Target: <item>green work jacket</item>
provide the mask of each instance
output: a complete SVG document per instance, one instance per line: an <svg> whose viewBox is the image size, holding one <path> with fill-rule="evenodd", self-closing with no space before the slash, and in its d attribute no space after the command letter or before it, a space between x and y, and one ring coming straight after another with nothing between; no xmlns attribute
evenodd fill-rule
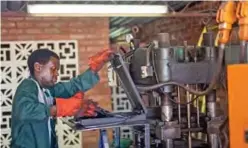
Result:
<svg viewBox="0 0 248 148"><path fill-rule="evenodd" d="M57 141L55 130L55 119L51 120L51 141L49 138L48 122L50 115L50 107L38 101L38 89L35 81L28 79L24 79L21 83L17 88L13 101L12 107L11 130L11 138L12 136L11 144L11 148L58 148ZM54 87L49 88L50 94L55 98L68 98L72 96L79 91L83 91L84 92L92 88L99 80L99 76L95 73L88 69L87 71L76 77L67 82L61 82L57 83Z"/></svg>

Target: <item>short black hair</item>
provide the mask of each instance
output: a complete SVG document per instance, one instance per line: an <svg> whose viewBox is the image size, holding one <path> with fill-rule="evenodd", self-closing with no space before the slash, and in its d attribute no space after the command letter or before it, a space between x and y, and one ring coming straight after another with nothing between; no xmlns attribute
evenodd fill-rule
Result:
<svg viewBox="0 0 248 148"><path fill-rule="evenodd" d="M28 58L27 62L29 70L31 75L34 75L34 64L37 62L41 64L45 64L49 61L51 57L55 57L55 58L59 59L59 56L54 52L48 49L38 49L34 51L33 51L29 57Z"/></svg>

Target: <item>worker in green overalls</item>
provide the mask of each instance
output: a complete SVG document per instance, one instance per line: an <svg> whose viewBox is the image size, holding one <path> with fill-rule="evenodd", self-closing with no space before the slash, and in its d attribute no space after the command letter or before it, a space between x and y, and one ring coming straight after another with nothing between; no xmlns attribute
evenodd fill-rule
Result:
<svg viewBox="0 0 248 148"><path fill-rule="evenodd" d="M46 49L39 49L31 53L28 59L28 66L30 73L30 77L23 80L17 88L13 101L12 109L11 132L12 139L11 144L11 148L56 148L58 147L55 130L55 117L72 116L81 108L82 103L82 99L76 99L72 97L79 92L84 92L90 89L99 82L99 77L97 73L109 59L110 55L113 51L105 50L90 58L89 66L90 68L81 74L67 82L62 82L56 83L58 75L58 71L60 67L60 63L58 55L50 50Z"/></svg>

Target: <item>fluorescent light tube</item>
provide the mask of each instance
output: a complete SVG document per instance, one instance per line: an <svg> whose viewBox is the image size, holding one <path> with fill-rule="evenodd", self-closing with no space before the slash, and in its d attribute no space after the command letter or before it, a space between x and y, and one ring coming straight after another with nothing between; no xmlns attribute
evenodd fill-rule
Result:
<svg viewBox="0 0 248 148"><path fill-rule="evenodd" d="M83 15L92 16L159 16L163 15L168 12L168 8L167 5L98 5L78 4L31 4L30 6L29 4L27 9L30 14L35 15L48 16L46 15L52 16L50 15L56 16L54 15L61 16L85 16Z"/></svg>

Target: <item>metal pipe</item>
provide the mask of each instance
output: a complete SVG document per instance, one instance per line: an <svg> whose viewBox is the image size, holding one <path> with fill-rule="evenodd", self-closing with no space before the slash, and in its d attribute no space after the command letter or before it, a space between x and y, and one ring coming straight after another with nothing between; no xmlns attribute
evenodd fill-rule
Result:
<svg viewBox="0 0 248 148"><path fill-rule="evenodd" d="M189 12L185 13L171 13L163 15L162 17L216 17L216 13L207 13L193 12Z"/></svg>
<svg viewBox="0 0 248 148"><path fill-rule="evenodd" d="M200 114L199 103L199 99L196 99L196 103L197 115L197 127L200 128ZM201 137L200 138L201 134L200 136L201 133L198 132L197 131L196 136L199 140ZM196 91L197 89L197 84L196 86Z"/></svg>
<svg viewBox="0 0 248 148"><path fill-rule="evenodd" d="M163 146L166 148L173 148L173 140L171 139L167 139L163 141Z"/></svg>
<svg viewBox="0 0 248 148"><path fill-rule="evenodd" d="M210 31L211 32L204 33L203 36L203 44L205 47L206 52L205 57L205 59L209 61L209 60L212 61L216 61L217 57L216 59L217 56L216 49L214 45L214 33Z"/></svg>
<svg viewBox="0 0 248 148"><path fill-rule="evenodd" d="M217 117L216 106L216 90L213 90L212 92L207 95L207 108L208 116L211 118ZM208 134L208 139L210 146L210 148L218 148L218 135L216 134Z"/></svg>
<svg viewBox="0 0 248 148"><path fill-rule="evenodd" d="M178 121L180 125L181 123L181 106L180 102L181 98L180 92L180 88L179 86L177 90L178 92L178 97L177 95L178 103Z"/></svg>
<svg viewBox="0 0 248 148"><path fill-rule="evenodd" d="M197 127L200 127L200 114L199 103L199 99L196 100L197 116ZM196 90L198 90L198 86L196 84Z"/></svg>
<svg viewBox="0 0 248 148"><path fill-rule="evenodd" d="M200 117L199 104L199 99L196 99L196 103L197 115L197 127L200 127ZM194 60L195 64L197 61L197 55L196 53L194 58L195 62ZM196 83L195 87L196 85L196 91L198 91L198 86Z"/></svg>
<svg viewBox="0 0 248 148"><path fill-rule="evenodd" d="M137 148L141 148L141 137L139 133L138 133L136 134L135 135L135 143L136 141L135 145Z"/></svg>
<svg viewBox="0 0 248 148"><path fill-rule="evenodd" d="M208 136L209 140L210 148L218 148L218 135L216 134L209 134L209 138Z"/></svg>
<svg viewBox="0 0 248 148"><path fill-rule="evenodd" d="M116 127L115 130L115 142L114 140L115 144L114 142L115 148L120 148L121 144L120 146L120 127Z"/></svg>
<svg viewBox="0 0 248 148"><path fill-rule="evenodd" d="M155 38L158 40L158 47L161 48L166 48L170 47L170 38L169 33L158 33ZM170 57L169 55L168 57Z"/></svg>
<svg viewBox="0 0 248 148"><path fill-rule="evenodd" d="M190 120L191 115L191 111L190 104L187 104L187 115L188 129L192 128L191 127L191 118ZM191 131L188 131L188 148L192 148L192 142ZM188 91L186 96L187 98L187 102L191 101L191 97L189 93ZM188 85L187 86L188 88Z"/></svg>
<svg viewBox="0 0 248 148"><path fill-rule="evenodd" d="M150 144L151 146L150 141L150 126L151 125L147 124L145 126L145 148L150 148Z"/></svg>
<svg viewBox="0 0 248 148"><path fill-rule="evenodd" d="M153 65L154 67L155 76L157 81L157 83L170 81L169 80L171 79L171 74L169 64L171 60L173 55L170 53L172 53L172 49L170 47L170 38L168 33L160 33L156 35L157 45L154 45L158 47L156 48L155 48L153 56L154 64L156 65ZM164 86L162 90L161 88L162 91L168 93L172 91L172 86Z"/></svg>
<svg viewBox="0 0 248 148"><path fill-rule="evenodd" d="M239 56L240 63L244 63L248 62L248 54L247 56L248 52L247 49L248 51L247 47L248 48L246 45L246 41L244 40L245 41L241 41L240 44L240 58Z"/></svg>
<svg viewBox="0 0 248 148"><path fill-rule="evenodd" d="M207 104L208 116L211 118L213 118L217 116L216 111L216 90L213 90L212 92L207 95Z"/></svg>
<svg viewBox="0 0 248 148"><path fill-rule="evenodd" d="M162 118L161 116L162 121L167 122L171 121L173 116L173 108L171 100L169 99L170 95L169 97L170 94L168 92L167 95L166 93L162 99L162 107L161 105L162 111ZM163 139L163 146L167 148L173 148L173 139Z"/></svg>
<svg viewBox="0 0 248 148"><path fill-rule="evenodd" d="M161 117L162 121L168 122L172 120L173 111L173 107L171 102L169 98L168 99L167 95L170 95L168 94L166 95L164 95L164 97L162 99L161 113Z"/></svg>

